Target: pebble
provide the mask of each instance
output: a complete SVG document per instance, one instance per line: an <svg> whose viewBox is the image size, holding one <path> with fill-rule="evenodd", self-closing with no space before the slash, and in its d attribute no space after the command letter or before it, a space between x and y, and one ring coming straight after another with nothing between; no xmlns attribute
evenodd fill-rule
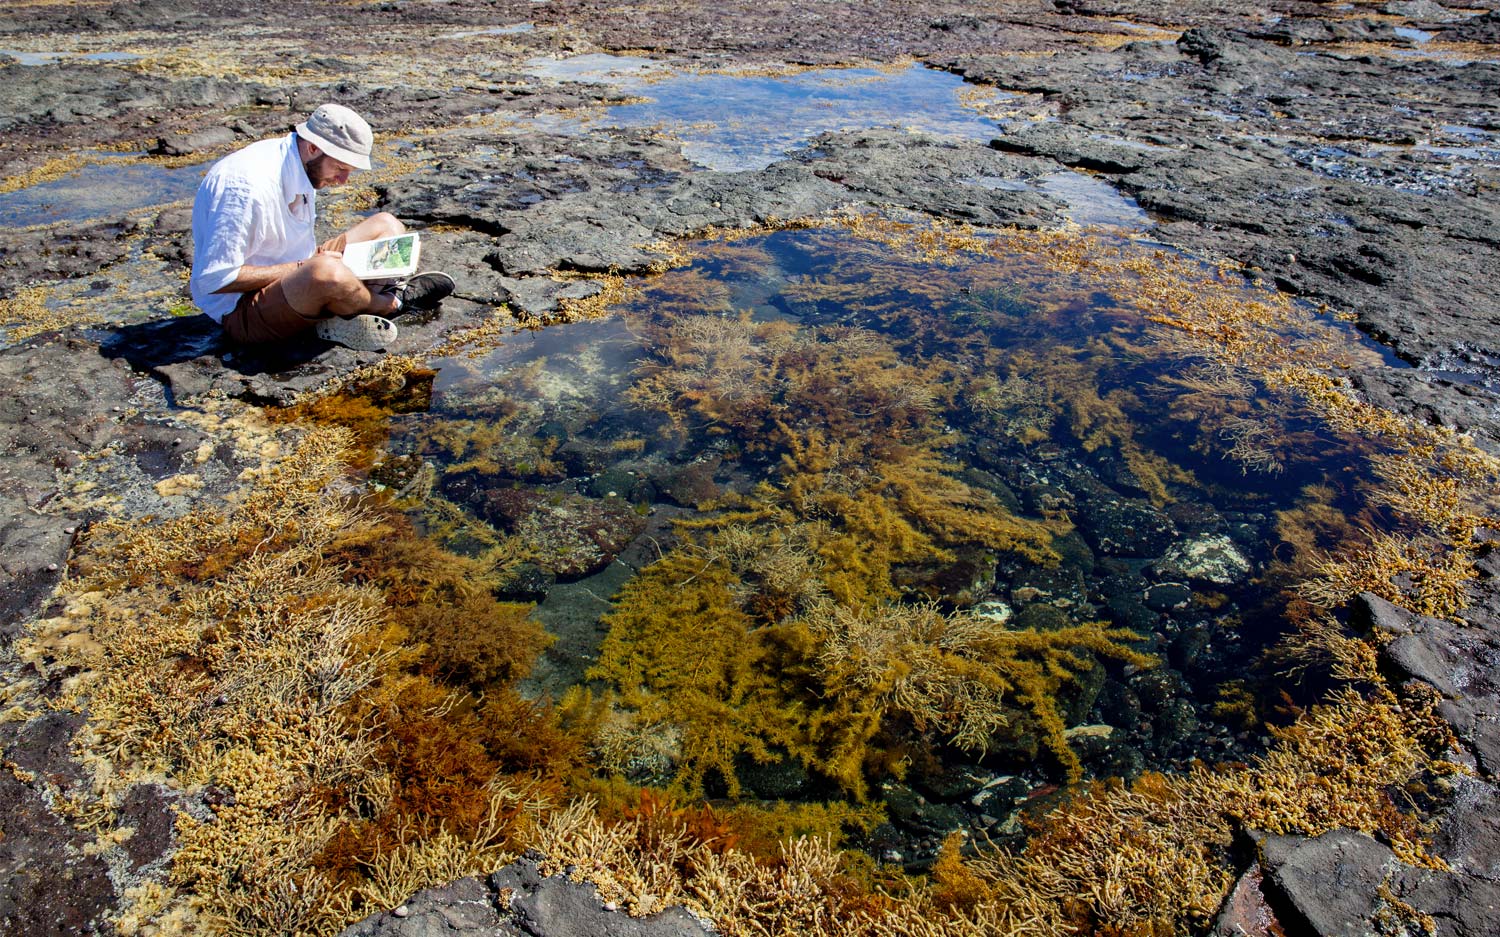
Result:
<svg viewBox="0 0 1500 937"><path fill-rule="evenodd" d="M408 916L410 912L409 907L404 904L397 907L392 911L393 915L399 918L404 918Z"/></svg>
<svg viewBox="0 0 1500 937"><path fill-rule="evenodd" d="M618 910L618 902L612 901L604 901L603 906L604 910L613 912Z"/></svg>

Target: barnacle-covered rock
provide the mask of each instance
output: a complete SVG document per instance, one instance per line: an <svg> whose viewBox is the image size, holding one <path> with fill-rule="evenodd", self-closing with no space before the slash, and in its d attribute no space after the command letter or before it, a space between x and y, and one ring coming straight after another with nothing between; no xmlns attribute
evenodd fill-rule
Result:
<svg viewBox="0 0 1500 937"><path fill-rule="evenodd" d="M1251 570L1250 562L1227 536L1220 534L1209 534L1173 544L1153 566L1153 571L1163 579L1183 579L1222 585L1230 585L1244 580Z"/></svg>

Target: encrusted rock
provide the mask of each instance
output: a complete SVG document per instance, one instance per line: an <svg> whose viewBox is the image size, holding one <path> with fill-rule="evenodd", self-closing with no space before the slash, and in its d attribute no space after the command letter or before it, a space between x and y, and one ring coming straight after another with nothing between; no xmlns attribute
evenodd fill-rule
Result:
<svg viewBox="0 0 1500 937"><path fill-rule="evenodd" d="M1230 585L1241 581L1248 576L1252 565L1228 536L1220 534L1208 534L1196 538L1172 544L1153 566L1153 571L1164 579L1185 579L1219 585Z"/></svg>

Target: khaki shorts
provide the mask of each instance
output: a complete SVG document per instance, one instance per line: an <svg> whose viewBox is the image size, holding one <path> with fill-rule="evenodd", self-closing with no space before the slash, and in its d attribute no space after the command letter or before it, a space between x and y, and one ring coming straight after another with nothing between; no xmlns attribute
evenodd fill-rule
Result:
<svg viewBox="0 0 1500 937"><path fill-rule="evenodd" d="M318 319L305 317L288 303L281 282L277 281L256 292L242 295L232 312L221 321L226 334L235 342L249 344L262 343L290 338L314 326Z"/></svg>
<svg viewBox="0 0 1500 937"><path fill-rule="evenodd" d="M222 327L231 339L240 343L254 344L285 339L310 329L322 316L308 318L297 311L287 302L280 280L256 292L243 294L234 309L222 322ZM342 252L346 244L348 231L323 243L319 250Z"/></svg>

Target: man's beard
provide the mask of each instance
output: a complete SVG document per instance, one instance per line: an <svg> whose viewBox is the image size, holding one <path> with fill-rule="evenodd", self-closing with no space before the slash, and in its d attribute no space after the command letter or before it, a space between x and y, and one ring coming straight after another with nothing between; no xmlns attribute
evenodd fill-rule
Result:
<svg viewBox="0 0 1500 937"><path fill-rule="evenodd" d="M318 155L304 161L304 169L309 180L315 189L321 189L338 179L339 171L333 158L323 153L319 153Z"/></svg>

